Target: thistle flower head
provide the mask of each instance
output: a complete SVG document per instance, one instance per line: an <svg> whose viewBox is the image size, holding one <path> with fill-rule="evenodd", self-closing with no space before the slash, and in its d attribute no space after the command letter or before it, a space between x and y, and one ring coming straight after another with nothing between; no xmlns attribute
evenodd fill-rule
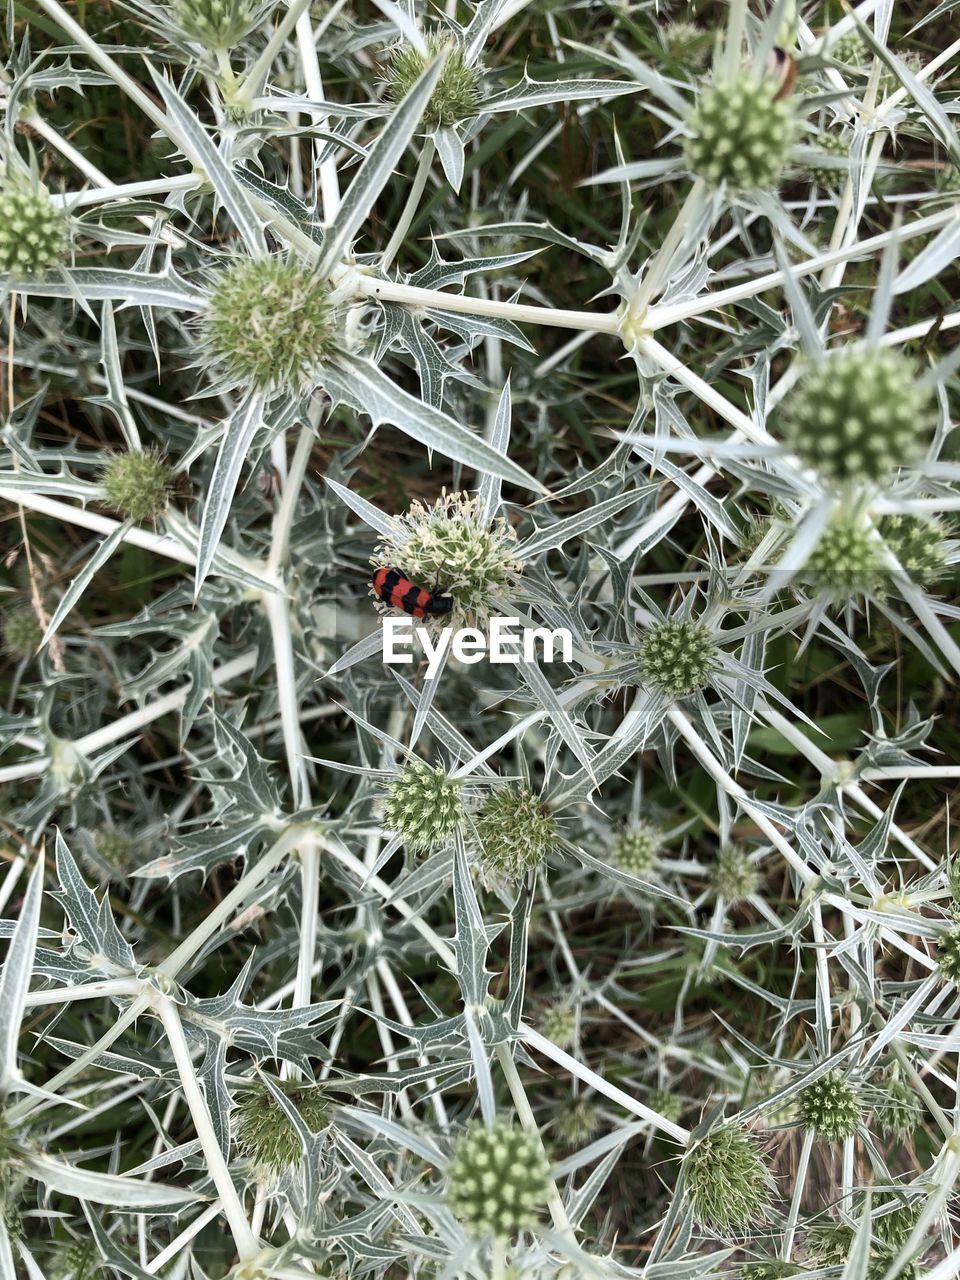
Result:
<svg viewBox="0 0 960 1280"><path fill-rule="evenodd" d="M786 1262L782 1260L767 1260L750 1261L739 1270L739 1280L784 1280L788 1277L796 1277L801 1269L795 1262Z"/></svg>
<svg viewBox="0 0 960 1280"><path fill-rule="evenodd" d="M431 766L421 760L414 760L404 767L394 782L389 785L384 811L385 825L403 837L405 843L413 850L426 851L449 840L461 825L466 814L461 794L462 783L450 777L443 768Z"/></svg>
<svg viewBox="0 0 960 1280"><path fill-rule="evenodd" d="M663 845L663 834L654 824L644 820L638 820L621 832L613 845L612 854L613 860L620 869L628 874L643 878L654 868Z"/></svg>
<svg viewBox="0 0 960 1280"><path fill-rule="evenodd" d="M808 368L784 401L781 420L784 442L807 465L818 470L823 478L836 483L863 480L885 482L901 466L911 463L922 449L932 426L929 394L918 385L916 372L911 362L898 351L857 346L836 348L824 361Z"/></svg>
<svg viewBox="0 0 960 1280"><path fill-rule="evenodd" d="M789 101L775 101L777 86L768 79L757 79L746 73L733 81L719 81L702 87L695 107L688 120L688 136L685 142L685 161L689 169L713 187L727 186L734 191L750 191L774 188L778 183L795 136L795 115Z"/></svg>
<svg viewBox="0 0 960 1280"><path fill-rule="evenodd" d="M188 38L215 51L226 51L231 49L248 33L258 20L260 7L255 0L171 0L170 9L174 22Z"/></svg>
<svg viewBox="0 0 960 1280"><path fill-rule="evenodd" d="M807 162L806 167L811 180L815 185L832 190L839 188L845 181L847 174L846 168L820 165L815 162ZM845 158L849 156L849 141L843 134L827 132L820 135L816 141L817 148L826 156L841 157Z"/></svg>
<svg viewBox="0 0 960 1280"><path fill-rule="evenodd" d="M899 1074L890 1072L879 1083L879 1094L874 1109L875 1125L884 1138L906 1141L915 1132L920 1123L921 1115L916 1096Z"/></svg>
<svg viewBox="0 0 960 1280"><path fill-rule="evenodd" d="M646 632L637 652L637 662L643 683L673 698L681 698L690 695L705 686L715 665L717 645L707 627L693 619L672 617L654 623Z"/></svg>
<svg viewBox="0 0 960 1280"><path fill-rule="evenodd" d="M449 47L449 52L422 119L427 129L447 127L475 114L481 98L482 67L467 62L464 49L458 43L452 46L441 36L435 33L427 37L427 54L422 53L411 44L403 43L393 48L384 70L385 97L394 102L403 99L431 62L442 50Z"/></svg>
<svg viewBox="0 0 960 1280"><path fill-rule="evenodd" d="M25 275L41 275L65 257L69 246L68 223L64 214L53 204L47 191L39 185L8 179L0 193L0 271L9 272L15 277Z"/></svg>
<svg viewBox="0 0 960 1280"><path fill-rule="evenodd" d="M882 517L878 525L878 531L886 544L896 557L901 567L913 582L923 586L930 585L943 575L947 568L947 550L946 541L950 533L941 521L923 516L904 514L895 514Z"/></svg>
<svg viewBox="0 0 960 1280"><path fill-rule="evenodd" d="M280 1174L288 1167L299 1165L303 1155L303 1148L296 1129L266 1084L257 1081L240 1092L232 1118L235 1142L239 1153L269 1176ZM276 1083L311 1133L317 1133L329 1123L330 1107L327 1091L321 1086L305 1082L277 1081Z"/></svg>
<svg viewBox="0 0 960 1280"><path fill-rule="evenodd" d="M265 257L240 260L222 271L214 285L202 323L203 338L210 357L220 365L231 382L261 389L281 387L296 390L336 348L336 326L327 283L306 265L284 257Z"/></svg>
<svg viewBox="0 0 960 1280"><path fill-rule="evenodd" d="M805 1240L805 1255L819 1268L844 1266L848 1260L856 1239L854 1230L845 1224L832 1223L812 1229ZM883 1280L898 1250L881 1241L871 1244L864 1280ZM902 1280L912 1280L919 1272L915 1264L911 1263L897 1273Z"/></svg>
<svg viewBox="0 0 960 1280"><path fill-rule="evenodd" d="M813 1131L818 1138L828 1141L843 1141L856 1133L861 1111L860 1098L855 1090L839 1071L831 1071L803 1089L798 1096L798 1116L803 1127Z"/></svg>
<svg viewBox="0 0 960 1280"><path fill-rule="evenodd" d="M108 503L123 515L140 524L155 521L167 505L171 484L171 469L156 453L144 451L132 451L113 457L108 463L101 479Z"/></svg>
<svg viewBox="0 0 960 1280"><path fill-rule="evenodd" d="M868 56L866 46L860 34L855 30L850 30L842 35L834 42L829 55L836 62L849 66L860 66Z"/></svg>
<svg viewBox="0 0 960 1280"><path fill-rule="evenodd" d="M724 1237L740 1235L752 1224L767 1218L774 1190L773 1179L764 1161L755 1138L744 1127L726 1123L709 1132L687 1151L683 1159L686 1192L691 1204L695 1221L703 1228Z"/></svg>
<svg viewBox="0 0 960 1280"><path fill-rule="evenodd" d="M391 520L396 532L378 545L371 563L378 567L397 567L417 585L430 589L436 584L453 596L453 608L443 621L450 625L484 627L491 615L500 611L495 600L516 590L523 563L515 558L516 534L503 518L482 521L478 496L464 492L448 493L444 490L435 502L428 506L414 499L406 513ZM378 606L381 612L390 611L381 601Z"/></svg>
<svg viewBox="0 0 960 1280"><path fill-rule="evenodd" d="M475 828L481 851L480 864L485 876L492 881L517 881L540 866L557 843L556 822L545 809L541 800L527 786L507 785L494 788L475 815Z"/></svg>
<svg viewBox="0 0 960 1280"><path fill-rule="evenodd" d="M708 57L710 32L691 22L680 20L666 25L660 32L661 43L666 53L676 61L692 69L702 67Z"/></svg>
<svg viewBox="0 0 960 1280"><path fill-rule="evenodd" d="M577 1022L575 1009L566 1003L558 1003L547 1009L540 1018L539 1029L542 1035L560 1048L567 1048L574 1043L576 1036Z"/></svg>
<svg viewBox="0 0 960 1280"><path fill-rule="evenodd" d="M497 1122L491 1129L475 1124L458 1140L447 1173L447 1198L452 1210L470 1234L479 1237L508 1238L533 1225L538 1211L547 1199L550 1182L550 1167L536 1136L511 1127L506 1122Z"/></svg>
<svg viewBox="0 0 960 1280"><path fill-rule="evenodd" d="M124 879L144 860L136 839L131 832L117 826L105 824L100 826L92 833L86 851L81 846L80 855L85 870L102 883Z"/></svg>
<svg viewBox="0 0 960 1280"><path fill-rule="evenodd" d="M567 1147L579 1147L590 1141L599 1130L601 1123L600 1109L594 1101L588 1098L579 1097L559 1111L553 1129L556 1138Z"/></svg>
<svg viewBox="0 0 960 1280"><path fill-rule="evenodd" d="M673 1122L678 1121L684 1109L684 1101L680 1095L669 1090L660 1088L652 1090L646 1100L646 1104L664 1118Z"/></svg>
<svg viewBox="0 0 960 1280"><path fill-rule="evenodd" d="M820 593L834 600L843 601L855 594L879 594L883 588L885 574L881 547L868 525L861 518L840 513L828 525L808 560L803 576Z"/></svg>
<svg viewBox="0 0 960 1280"><path fill-rule="evenodd" d="M2 650L12 658L18 660L30 659L37 654L43 634L43 630L34 612L30 608L20 607L7 614L2 622Z"/></svg>
<svg viewBox="0 0 960 1280"><path fill-rule="evenodd" d="M939 968L944 977L960 985L960 924L939 938L937 942Z"/></svg>
<svg viewBox="0 0 960 1280"><path fill-rule="evenodd" d="M756 866L749 858L744 850L735 845L727 845L719 851L716 861L710 870L709 878L710 886L716 897L724 899L728 904L735 904L757 892L760 882L760 874Z"/></svg>

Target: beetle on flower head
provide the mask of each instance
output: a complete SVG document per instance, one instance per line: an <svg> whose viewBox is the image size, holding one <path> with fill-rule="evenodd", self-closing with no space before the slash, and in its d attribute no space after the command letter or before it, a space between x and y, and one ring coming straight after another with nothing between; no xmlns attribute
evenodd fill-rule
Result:
<svg viewBox="0 0 960 1280"><path fill-rule="evenodd" d="M446 594L429 591L412 583L398 568L382 567L375 572L372 582L374 592L385 604L415 617L422 618L428 615L444 615L452 612L453 598Z"/></svg>

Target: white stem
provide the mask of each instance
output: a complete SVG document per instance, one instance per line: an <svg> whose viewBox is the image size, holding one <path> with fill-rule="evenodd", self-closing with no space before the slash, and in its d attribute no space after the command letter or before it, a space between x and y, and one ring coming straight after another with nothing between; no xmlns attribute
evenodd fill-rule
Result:
<svg viewBox="0 0 960 1280"><path fill-rule="evenodd" d="M435 144L431 136L426 141L421 151L413 183L399 220L384 252L380 265L381 270L386 273L392 264L405 238L417 211L431 168L435 152Z"/></svg>
<svg viewBox="0 0 960 1280"><path fill-rule="evenodd" d="M238 1194L220 1148L185 1038L177 1006L161 996L157 1001L157 1011L162 1021L180 1078L185 1099L193 1120L195 1130L204 1153L208 1171L217 1189L225 1217L241 1260L253 1259L260 1251L260 1246L250 1227Z"/></svg>
<svg viewBox="0 0 960 1280"><path fill-rule="evenodd" d="M306 89L309 96L320 102L325 98L309 5L298 17L296 24L296 34ZM335 218L340 206L340 193L335 158L331 155L321 162L319 171L323 220L328 225ZM310 117L317 128L324 131L328 130L328 118L323 112L313 112ZM324 144L318 140L315 147L318 151Z"/></svg>

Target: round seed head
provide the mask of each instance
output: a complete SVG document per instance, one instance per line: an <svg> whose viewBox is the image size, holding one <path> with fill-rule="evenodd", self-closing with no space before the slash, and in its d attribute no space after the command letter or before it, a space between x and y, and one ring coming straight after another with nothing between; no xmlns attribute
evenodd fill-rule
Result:
<svg viewBox="0 0 960 1280"><path fill-rule="evenodd" d="M812 182L817 186L832 190L838 189L846 181L847 171L844 167L835 167L808 162L806 167ZM849 141L840 133L823 133L817 140L818 149L826 156L842 157L849 157Z"/></svg>
<svg viewBox="0 0 960 1280"><path fill-rule="evenodd" d="M702 67L706 60L709 52L710 33L694 23L681 20L667 25L660 33L661 42L665 51L671 58L687 67L694 69Z"/></svg>
<svg viewBox="0 0 960 1280"><path fill-rule="evenodd" d="M2 626L2 647L4 652L14 659L19 660L30 659L37 654L43 634L43 630L33 611L27 608L18 608L5 616Z"/></svg>
<svg viewBox="0 0 960 1280"><path fill-rule="evenodd" d="M832 1071L803 1089L797 1099L799 1120L805 1128L813 1131L818 1138L828 1141L841 1141L855 1135L860 1117L860 1100L856 1092L839 1071Z"/></svg>
<svg viewBox="0 0 960 1280"><path fill-rule="evenodd" d="M601 1123L600 1110L596 1103L587 1098L578 1098L569 1105L562 1108L557 1117L553 1131L557 1137L566 1147L577 1148L589 1142L599 1130Z"/></svg>
<svg viewBox="0 0 960 1280"><path fill-rule="evenodd" d="M550 1168L536 1136L497 1121L492 1129L474 1125L457 1143L447 1173L447 1196L450 1207L469 1233L478 1237L508 1238L532 1226L549 1193Z"/></svg>
<svg viewBox="0 0 960 1280"><path fill-rule="evenodd" d="M577 1022L575 1010L570 1006L563 1004L556 1004L544 1012L540 1020L540 1031L542 1035L560 1048L567 1048L575 1042Z"/></svg>
<svg viewBox="0 0 960 1280"><path fill-rule="evenodd" d="M855 1233L849 1226L833 1223L828 1226L817 1227L807 1235L805 1247L806 1256L818 1267L841 1267L847 1263L855 1242ZM897 1251L881 1241L871 1247L864 1280L883 1280ZM916 1265L912 1263L898 1273L902 1280L914 1280L918 1273Z"/></svg>
<svg viewBox="0 0 960 1280"><path fill-rule="evenodd" d="M642 878L654 869L662 847L663 839L661 831L650 822L640 820L631 825L618 836L613 846L612 855L615 863L623 872Z"/></svg>
<svg viewBox="0 0 960 1280"><path fill-rule="evenodd" d="M450 126L475 114L481 98L481 68L467 63L463 49L455 44L449 52L422 119L423 125L428 129ZM409 44L401 44L392 51L384 71L385 96L391 101L401 101L423 73L427 66L449 42L434 34L427 39L427 56Z"/></svg>
<svg viewBox="0 0 960 1280"><path fill-rule="evenodd" d="M913 582L926 587L943 575L947 568L947 553L946 540L949 534L942 522L922 516L902 514L881 517L878 527L880 535L896 557L901 567Z"/></svg>
<svg viewBox="0 0 960 1280"><path fill-rule="evenodd" d="M854 346L834 350L824 361L807 369L784 402L781 419L784 442L805 464L818 470L825 479L835 482L870 480L880 483L890 479L898 467L911 463L922 450L933 424L928 393L917 385L916 371L910 361L897 351Z"/></svg>
<svg viewBox="0 0 960 1280"><path fill-rule="evenodd" d="M944 977L960 985L960 925L952 929L938 939L938 961L940 970Z"/></svg>
<svg viewBox="0 0 960 1280"><path fill-rule="evenodd" d="M371 563L377 567L399 567L413 582L430 590L436 582L442 590L451 590L454 608L442 621L457 628L468 625L484 628L491 615L501 612L497 600L516 591L523 563L515 558L516 532L500 517L491 522L482 519L476 495L463 492L443 493L431 506L414 500L405 514L392 520L396 532L378 545ZM378 602L380 612L391 612L387 606Z"/></svg>
<svg viewBox="0 0 960 1280"><path fill-rule="evenodd" d="M905 1141L913 1135L920 1123L921 1115L915 1094L898 1074L890 1073L880 1083L880 1095L876 1103L874 1115L876 1127L884 1138Z"/></svg>
<svg viewBox="0 0 960 1280"><path fill-rule="evenodd" d="M879 594L883 589L885 574L881 547L862 520L841 515L832 520L808 560L804 576L820 593L837 601L843 601L858 593Z"/></svg>
<svg viewBox="0 0 960 1280"><path fill-rule="evenodd" d="M117 455L111 459L104 470L102 482L108 503L123 515L141 524L155 521L166 507L172 482L171 469L156 453L135 451Z"/></svg>
<svg viewBox="0 0 960 1280"><path fill-rule="evenodd" d="M408 846L417 851L426 851L448 841L461 825L465 815L460 782L447 776L444 770L417 760L407 765L389 787L384 812L385 825L402 836Z"/></svg>
<svg viewBox="0 0 960 1280"><path fill-rule="evenodd" d="M844 34L833 44L829 56L835 61L847 66L860 66L865 60L867 56L866 45L858 32L852 30Z"/></svg>
<svg viewBox="0 0 960 1280"><path fill-rule="evenodd" d="M252 0L172 0L170 7L174 22L188 38L215 51L225 51L234 47L254 26L259 16L259 5Z"/></svg>
<svg viewBox="0 0 960 1280"><path fill-rule="evenodd" d="M475 828L481 851L480 861L484 874L492 880L517 881L540 866L557 843L557 833L555 821L545 810L540 799L526 786L509 785L495 788L475 815Z"/></svg>
<svg viewBox="0 0 960 1280"><path fill-rule="evenodd" d="M666 1089L656 1089L651 1091L646 1100L648 1106L664 1118L674 1122L678 1121L684 1109L684 1103L681 1096Z"/></svg>
<svg viewBox="0 0 960 1280"><path fill-rule="evenodd" d="M715 896L731 904L739 902L756 892L760 883L760 874L756 866L742 849L731 845L721 849L713 866L710 871L710 886Z"/></svg>
<svg viewBox="0 0 960 1280"><path fill-rule="evenodd" d="M295 1127L265 1084L258 1082L240 1092L232 1118L235 1142L240 1155L250 1160L269 1176L279 1174L289 1167L298 1165L303 1157L303 1148ZM326 1127L330 1118L329 1098L322 1086L304 1082L276 1081L277 1084L311 1133L317 1133Z"/></svg>
<svg viewBox="0 0 960 1280"><path fill-rule="evenodd" d="M17 276L42 274L66 257L69 246L68 225L66 217L51 201L49 194L43 187L9 182L0 193L0 270Z"/></svg>
<svg viewBox="0 0 960 1280"><path fill-rule="evenodd" d="M326 283L312 269L293 260L275 257L240 260L223 271L214 286L202 324L205 347L233 383L265 390L277 386L297 390L336 347L336 326Z"/></svg>
<svg viewBox="0 0 960 1280"><path fill-rule="evenodd" d="M643 683L673 698L681 698L690 695L706 685L713 669L717 652L717 646L707 627L691 619L679 618L667 618L652 625L645 634L637 653L638 666Z"/></svg>
<svg viewBox="0 0 960 1280"><path fill-rule="evenodd" d="M695 1220L700 1227L724 1237L740 1235L752 1224L767 1218L775 1186L754 1137L739 1125L724 1125L710 1132L689 1150L683 1160L686 1190L692 1207Z"/></svg>
<svg viewBox="0 0 960 1280"><path fill-rule="evenodd" d="M80 855L85 870L102 883L123 879L138 866L142 858L133 834L114 825L102 825L94 831L87 850L81 849Z"/></svg>
<svg viewBox="0 0 960 1280"><path fill-rule="evenodd" d="M756 79L746 74L731 82L719 82L702 87L695 107L688 121L689 134L685 142L685 161L689 169L713 187L728 186L731 190L749 192L777 187L795 137L795 115L788 100L774 101L777 86L768 79Z"/></svg>

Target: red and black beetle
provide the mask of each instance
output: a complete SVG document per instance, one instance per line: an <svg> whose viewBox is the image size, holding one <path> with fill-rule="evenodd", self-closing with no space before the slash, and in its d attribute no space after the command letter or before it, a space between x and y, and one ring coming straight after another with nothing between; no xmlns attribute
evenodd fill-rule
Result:
<svg viewBox="0 0 960 1280"><path fill-rule="evenodd" d="M448 614L453 609L453 599L449 595L429 591L412 583L401 570L390 567L381 567L375 572L372 582L374 592L386 605L418 618Z"/></svg>

